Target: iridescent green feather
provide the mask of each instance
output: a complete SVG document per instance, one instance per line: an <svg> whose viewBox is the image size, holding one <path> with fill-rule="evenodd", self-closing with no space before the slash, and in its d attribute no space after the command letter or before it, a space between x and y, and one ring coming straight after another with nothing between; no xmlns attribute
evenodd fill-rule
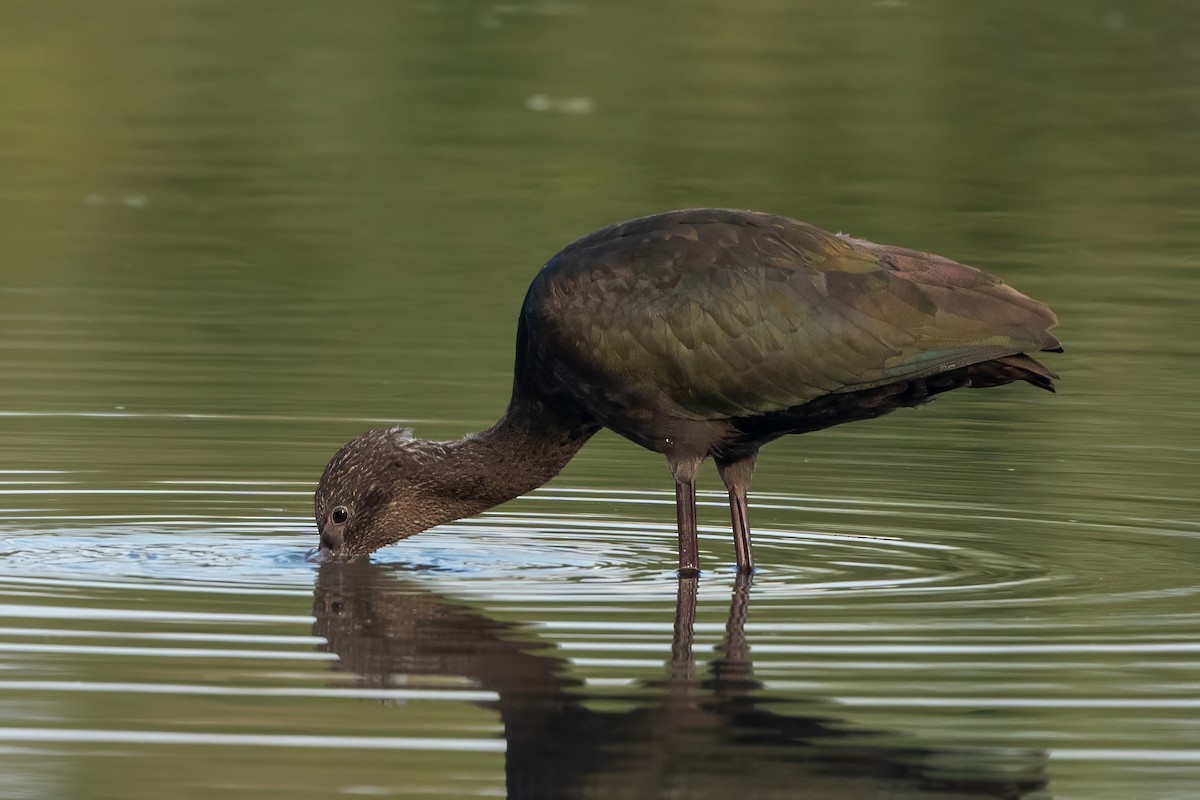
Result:
<svg viewBox="0 0 1200 800"><path fill-rule="evenodd" d="M792 219L742 212L706 210L677 212L613 226L566 247L538 274L523 309L525 323L560 362L592 372L596 391L615 392L652 412L699 420L757 415L799 406L824 395L850 392L925 376L990 359L1058 346L1048 330L1056 321L1047 307L1017 292L987 273L935 256L834 235Z"/></svg>

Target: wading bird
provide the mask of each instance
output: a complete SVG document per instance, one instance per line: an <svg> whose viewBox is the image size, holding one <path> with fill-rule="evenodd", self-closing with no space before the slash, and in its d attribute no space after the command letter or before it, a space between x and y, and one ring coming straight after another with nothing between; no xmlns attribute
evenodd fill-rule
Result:
<svg viewBox="0 0 1200 800"><path fill-rule="evenodd" d="M786 434L804 433L925 403L941 392L963 387L993 387L1021 380L1051 392L1056 375L1028 354L1063 349L1049 330L1057 321L1050 309L986 273L939 256L855 239L780 216L732 210L694 209L649 216L604 228L565 247L542 268L531 284L519 315L513 393L508 409L494 426L456 441L421 441L405 429L371 430L348 442L328 463L314 497L322 558L355 558L444 522L470 516L539 487L557 474L601 426L665 456L675 481L681 576L699 571L694 483L700 463L711 456L728 491L738 571L753 570L746 495L760 446Z"/></svg>

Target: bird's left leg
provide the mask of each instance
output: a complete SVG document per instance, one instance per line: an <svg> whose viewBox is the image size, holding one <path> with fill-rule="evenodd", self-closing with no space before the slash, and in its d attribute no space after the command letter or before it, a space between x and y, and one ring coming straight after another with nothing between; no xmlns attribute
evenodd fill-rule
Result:
<svg viewBox="0 0 1200 800"><path fill-rule="evenodd" d="M668 454L668 462L675 480L677 520L679 543L679 574L681 578L695 578L699 573L698 539L696 518L695 477L703 458L690 456L674 457Z"/></svg>
<svg viewBox="0 0 1200 800"><path fill-rule="evenodd" d="M718 471L728 491L738 573L744 574L753 572L753 562L748 515L747 493L756 462L757 450L747 456L730 460L719 458L715 459Z"/></svg>

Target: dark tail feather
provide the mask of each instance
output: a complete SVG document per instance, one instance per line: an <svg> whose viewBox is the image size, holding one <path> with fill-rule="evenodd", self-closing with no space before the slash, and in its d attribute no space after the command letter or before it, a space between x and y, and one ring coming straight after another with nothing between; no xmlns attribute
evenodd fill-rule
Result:
<svg viewBox="0 0 1200 800"><path fill-rule="evenodd" d="M1021 380L1025 381L1037 387L1051 392L1055 391L1053 380L1058 379L1058 375L1030 356L1023 354L1017 354L971 365L967 368L971 388L993 387Z"/></svg>
<svg viewBox="0 0 1200 800"><path fill-rule="evenodd" d="M1064 352L1061 342L1054 336L1048 332L1044 332L1041 352L1053 352L1060 353Z"/></svg>

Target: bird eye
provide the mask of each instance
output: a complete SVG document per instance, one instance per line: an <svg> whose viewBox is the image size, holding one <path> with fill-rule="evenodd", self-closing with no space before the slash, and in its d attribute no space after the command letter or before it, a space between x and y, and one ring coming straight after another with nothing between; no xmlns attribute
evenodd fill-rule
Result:
<svg viewBox="0 0 1200 800"><path fill-rule="evenodd" d="M331 519L334 524L343 524L349 519L349 510L344 506L338 506L333 509L331 513Z"/></svg>

